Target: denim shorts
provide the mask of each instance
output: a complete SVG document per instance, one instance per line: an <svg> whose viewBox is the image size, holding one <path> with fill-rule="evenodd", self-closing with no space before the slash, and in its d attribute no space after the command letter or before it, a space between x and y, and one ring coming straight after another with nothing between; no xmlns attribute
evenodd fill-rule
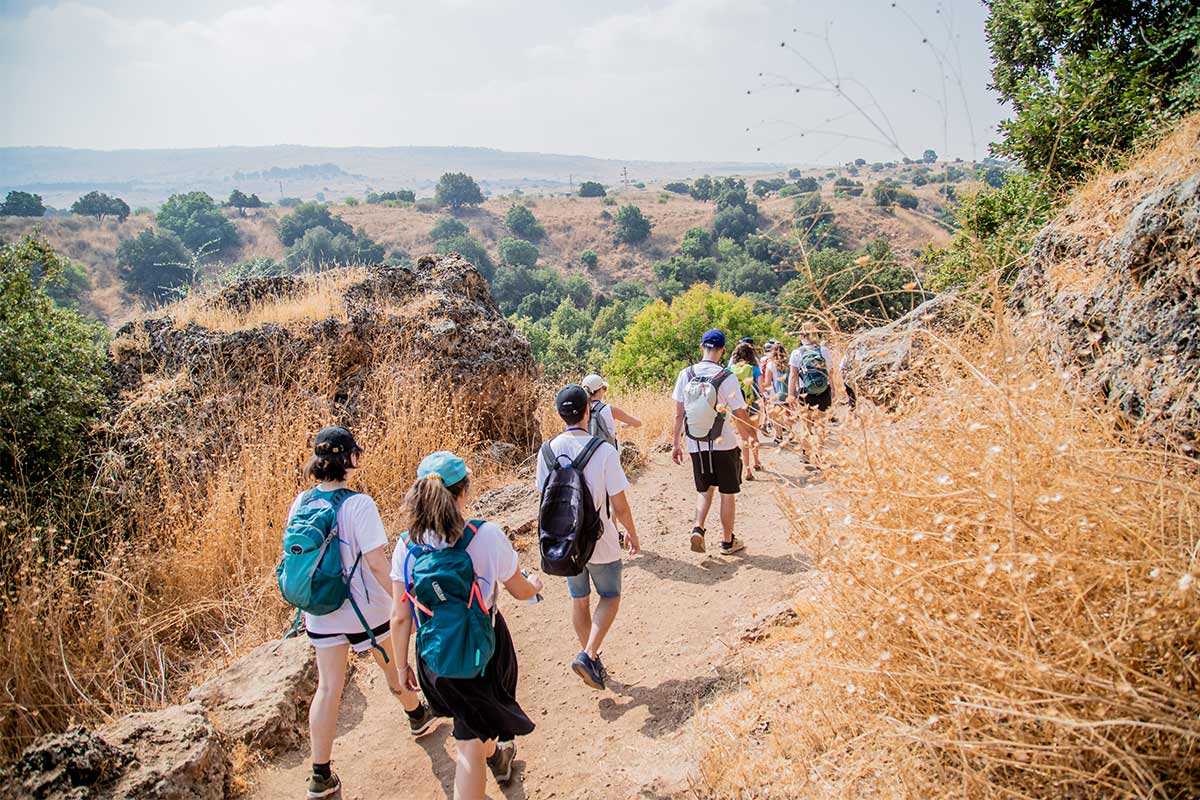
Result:
<svg viewBox="0 0 1200 800"><path fill-rule="evenodd" d="M603 564L587 564L581 574L567 578L568 591L571 598L576 599L588 598L590 592L590 584L594 584L597 594L602 598L610 598L619 597L621 592L622 560L618 560Z"/></svg>

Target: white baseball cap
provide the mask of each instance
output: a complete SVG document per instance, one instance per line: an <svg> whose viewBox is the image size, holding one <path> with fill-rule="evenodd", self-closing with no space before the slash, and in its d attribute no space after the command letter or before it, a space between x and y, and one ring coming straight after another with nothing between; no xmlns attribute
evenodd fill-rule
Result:
<svg viewBox="0 0 1200 800"><path fill-rule="evenodd" d="M602 389L608 388L608 383L598 374L590 374L583 379L582 384L589 392L593 394Z"/></svg>

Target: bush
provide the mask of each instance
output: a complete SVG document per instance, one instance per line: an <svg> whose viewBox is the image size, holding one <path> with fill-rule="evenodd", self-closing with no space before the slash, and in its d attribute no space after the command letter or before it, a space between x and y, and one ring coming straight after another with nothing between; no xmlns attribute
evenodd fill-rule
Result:
<svg viewBox="0 0 1200 800"><path fill-rule="evenodd" d="M548 269L532 269L521 266L502 265L497 269L492 288L493 297L505 314L517 314L533 320L539 320L549 316L561 303L565 296L565 291L562 277L557 271Z"/></svg>
<svg viewBox="0 0 1200 800"><path fill-rule="evenodd" d="M127 290L149 302L160 303L171 298L178 288L190 285L195 276L191 255L178 236L171 231L155 232L148 227L134 238L121 241L118 245L116 253L119 274Z"/></svg>
<svg viewBox="0 0 1200 800"><path fill-rule="evenodd" d="M616 240L620 243L634 244L642 242L650 235L652 224L643 214L640 208L631 204L620 207L616 216Z"/></svg>
<svg viewBox="0 0 1200 800"><path fill-rule="evenodd" d="M170 196L157 213L157 222L160 227L177 235L184 245L199 257L221 253L230 250L239 243L239 235L237 229L220 209L212 197L204 192L197 191Z"/></svg>
<svg viewBox="0 0 1200 800"><path fill-rule="evenodd" d="M581 197L606 197L607 193L605 187L600 183L593 181L584 181L579 185L578 194Z"/></svg>
<svg viewBox="0 0 1200 800"><path fill-rule="evenodd" d="M684 256L674 256L667 260L655 262L651 267L656 280L656 291L659 296L668 300L681 293L696 283L710 283L716 280L718 270L716 261L710 257L695 259Z"/></svg>
<svg viewBox="0 0 1200 800"><path fill-rule="evenodd" d="M347 206L353 207L359 205L359 201L357 197L351 196L346 196L343 200L343 204Z"/></svg>
<svg viewBox="0 0 1200 800"><path fill-rule="evenodd" d="M878 240L864 249L854 252L826 249L808 255L806 274L786 283L780 291L779 304L797 318L806 318L816 311L833 314L844 328L853 329L866 325L876 325L902 316L926 298L917 285L914 271L898 262L886 240Z"/></svg>
<svg viewBox="0 0 1200 800"><path fill-rule="evenodd" d="M431 230L430 236L435 242L458 237L465 236L469 233L467 226L460 221L452 217L442 217L436 221Z"/></svg>
<svg viewBox="0 0 1200 800"><path fill-rule="evenodd" d="M717 212L713 224L713 233L716 238L729 238L740 243L757 230L757 220L756 215L750 215L744 206L737 205L724 208Z"/></svg>
<svg viewBox="0 0 1200 800"><path fill-rule="evenodd" d="M580 262L588 269L594 269L598 264L599 259L597 254L594 250L588 249L580 253L579 258Z"/></svg>
<svg viewBox="0 0 1200 800"><path fill-rule="evenodd" d="M130 208L124 200L96 191L92 191L82 196L73 203L70 209L72 213L83 216L90 216L101 221L106 215L116 217L118 221L123 223L128 217L130 213Z"/></svg>
<svg viewBox="0 0 1200 800"><path fill-rule="evenodd" d="M764 298L778 287L778 276L769 264L744 255L742 257L722 265L719 272L718 283L721 289L739 295L748 295L753 294Z"/></svg>
<svg viewBox="0 0 1200 800"><path fill-rule="evenodd" d="M58 305L64 308L77 309L84 296L91 288L91 282L85 268L79 263L65 259L59 259L57 274L47 274L44 265L39 261L31 265L31 273L38 288L42 291Z"/></svg>
<svg viewBox="0 0 1200 800"><path fill-rule="evenodd" d="M278 205L283 208L295 208L302 204L302 199L297 197L284 197L279 200Z"/></svg>
<svg viewBox="0 0 1200 800"><path fill-rule="evenodd" d="M0 216L37 217L45 216L46 210L41 195L15 190L9 192L0 207Z"/></svg>
<svg viewBox="0 0 1200 800"><path fill-rule="evenodd" d="M770 179L760 179L755 181L752 188L753 193L757 196L761 198L772 192L776 192L782 189L787 185L787 181L782 178L772 178Z"/></svg>
<svg viewBox="0 0 1200 800"><path fill-rule="evenodd" d="M464 233L459 235L438 240L436 250L440 253L448 253L457 252L471 263L490 283L493 279L495 274L495 266L484 245L475 238Z"/></svg>
<svg viewBox="0 0 1200 800"><path fill-rule="evenodd" d="M533 213L524 205L512 205L506 215L506 224L510 231L516 236L531 242L537 242L544 236L545 232L543 227L536 219Z"/></svg>
<svg viewBox="0 0 1200 800"><path fill-rule="evenodd" d="M106 359L103 343L103 329L73 311L56 305L36 284L33 271L41 273L43 286L57 283L67 265L44 240L27 237L16 243L0 245L0 342L0 404L5 417L0 436L0 501L10 503L21 499L27 506L37 507L62 498L58 487L78 466L78 460L104 402ZM5 574L7 584L13 577Z"/></svg>
<svg viewBox="0 0 1200 800"><path fill-rule="evenodd" d="M919 205L919 201L916 195L911 192L904 190L896 190L895 199L896 204L905 209L913 210L917 209Z"/></svg>
<svg viewBox="0 0 1200 800"><path fill-rule="evenodd" d="M606 196L601 199L601 205L606 206L613 206L617 205L616 199Z"/></svg>
<svg viewBox="0 0 1200 800"><path fill-rule="evenodd" d="M335 217L325 205L315 202L306 202L297 207L289 214L283 217L279 224L279 236L282 243L289 248L301 239L311 228L322 227L333 237L339 234L351 239L354 235L353 228L339 217Z"/></svg>
<svg viewBox="0 0 1200 800"><path fill-rule="evenodd" d="M300 239L294 243L286 258L290 268L306 267L317 269L335 265L353 263L355 254L355 244L352 235L348 236L344 233L335 234L323 226L318 225L308 228Z"/></svg>
<svg viewBox="0 0 1200 800"><path fill-rule="evenodd" d="M497 245L501 263L510 266L520 266L531 268L535 265L539 255L537 247L530 242L512 237L503 237Z"/></svg>
<svg viewBox="0 0 1200 800"><path fill-rule="evenodd" d="M713 244L713 236L706 229L699 227L692 227L686 231L679 248L681 255L691 259L700 259L711 255Z"/></svg>
<svg viewBox="0 0 1200 800"><path fill-rule="evenodd" d="M445 173L440 178L435 189L435 201L438 206L451 208L456 210L465 206L478 205L484 201L483 195L476 181L470 176L465 173Z"/></svg>
<svg viewBox="0 0 1200 800"><path fill-rule="evenodd" d="M690 191L691 196L695 199L704 202L711 200L714 196L715 183L711 177L706 175L693 181Z"/></svg>
<svg viewBox="0 0 1200 800"><path fill-rule="evenodd" d="M883 183L879 183L873 189L873 199L876 206L885 207L891 206L896 199L896 189Z"/></svg>
<svg viewBox="0 0 1200 800"><path fill-rule="evenodd" d="M753 302L699 283L667 304L660 299L644 307L636 316L624 338L616 344L605 369L609 379L626 386L659 386L673 380L680 370L700 358L699 340L708 328L721 328L730 337L753 336L759 341L783 337L782 325L775 317L757 312Z"/></svg>
<svg viewBox="0 0 1200 800"><path fill-rule="evenodd" d="M820 194L814 193L797 198L795 205L795 214L794 227L811 249L841 247L844 239L842 233L835 224L835 216L831 206L821 198Z"/></svg>
<svg viewBox="0 0 1200 800"><path fill-rule="evenodd" d="M415 195L413 191L409 190L399 190L379 193L372 192L367 194L366 201L368 204L391 203L411 203L415 201Z"/></svg>
<svg viewBox="0 0 1200 800"><path fill-rule="evenodd" d="M839 177L834 182L834 186L833 193L835 197L856 197L861 195L864 190L863 183L844 177Z"/></svg>
<svg viewBox="0 0 1200 800"><path fill-rule="evenodd" d="M678 181L668 183L663 186L664 190L678 194L688 194L690 191L689 183Z"/></svg>

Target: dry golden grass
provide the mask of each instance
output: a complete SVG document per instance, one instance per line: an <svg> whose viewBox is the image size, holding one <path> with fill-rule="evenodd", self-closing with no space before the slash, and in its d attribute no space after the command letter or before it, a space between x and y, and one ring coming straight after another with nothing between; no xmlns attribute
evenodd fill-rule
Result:
<svg viewBox="0 0 1200 800"><path fill-rule="evenodd" d="M345 320L346 316L343 294L347 287L366 278L366 268L345 267L302 276L305 284L301 290L287 297L266 299L255 303L245 310L237 310L224 303L214 302L211 295L199 293L171 306L170 312L177 326L182 327L193 323L212 330L225 332L256 327L265 324L275 324L285 327L326 319Z"/></svg>
<svg viewBox="0 0 1200 800"><path fill-rule="evenodd" d="M1081 405L1029 343L1016 341L1002 327L983 343L940 342L940 380L931 381L922 400L896 418L865 410L843 429L828 496L801 502L796 494L779 494L801 544L821 566L795 604L802 624L779 633L751 659L758 664L749 686L704 710L695 725L700 761L693 789L700 797L1193 797L1200 794L1200 479L1195 461L1122 440L1116 418Z"/></svg>

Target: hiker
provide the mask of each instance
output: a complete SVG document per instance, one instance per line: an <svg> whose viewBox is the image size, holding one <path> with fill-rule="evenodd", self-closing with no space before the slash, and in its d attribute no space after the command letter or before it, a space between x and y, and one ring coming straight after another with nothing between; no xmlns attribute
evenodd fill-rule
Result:
<svg viewBox="0 0 1200 800"><path fill-rule="evenodd" d="M811 461L818 462L823 450L826 423L830 415L833 401L833 384L830 367L833 361L831 350L820 344L815 328L807 327L801 331L801 343L791 354L789 361L789 397L798 403L801 418L805 431L805 444Z"/></svg>
<svg viewBox="0 0 1200 800"><path fill-rule="evenodd" d="M738 345L745 344L749 344L752 348L756 342L752 336L746 336L739 339ZM727 366L727 369L732 369L734 362L733 354L731 353ZM734 352L736 352L737 346L734 347Z"/></svg>
<svg viewBox="0 0 1200 800"><path fill-rule="evenodd" d="M705 522L716 490L720 493L720 516L723 537L719 552L729 554L742 549L743 543L734 536L736 496L740 491L742 472L740 439L747 437L753 428L743 395L729 370L722 367L726 341L723 331L711 328L701 338L703 360L680 371L672 396L676 403L672 458L676 464L682 463L683 453L680 436L686 434L697 495L695 525L690 536L690 547L695 552L705 552ZM731 412L735 422L729 424L727 417Z"/></svg>
<svg viewBox="0 0 1200 800"><path fill-rule="evenodd" d="M616 422L619 421L629 427L638 428L642 426L642 420L609 403L603 402L610 385L598 374L590 374L584 378L581 385L589 392L590 398L589 423L589 432L609 443L620 451L616 430Z"/></svg>
<svg viewBox="0 0 1200 800"><path fill-rule="evenodd" d="M751 343L742 340L737 346L731 359L729 369L737 379L747 406L747 411L754 426L753 430L747 433L742 445L743 455L744 480L755 480L755 472L762 469L759 454L758 432L765 417L760 399L760 391L762 371L758 364L758 358Z"/></svg>
<svg viewBox="0 0 1200 800"><path fill-rule="evenodd" d="M594 524L594 549L572 570L561 570L554 574L567 574L567 589L572 600L571 619L582 649L570 665L587 687L604 690L606 673L601 660L601 647L619 611L622 580L622 548L614 518L625 528L625 543L631 556L639 552L640 546L631 509L625 494L629 482L621 466L616 448L589 433L591 401L588 389L572 384L560 389L555 400L557 413L565 425L564 431L543 445L537 460L536 485L543 498L539 518L539 540L545 544L550 526L559 534L562 527L579 529L590 519ZM584 520L562 519L563 507L555 508L555 487L568 469L578 470L582 475L582 484L599 519L582 509ZM593 585L599 597L593 615L590 595ZM551 572L544 546L542 553L545 571ZM573 510L578 503L567 503Z"/></svg>
<svg viewBox="0 0 1200 800"><path fill-rule="evenodd" d="M285 557L280 566L281 585L288 579L286 547L299 548L290 538L294 533L293 523L301 527L320 524L324 513L336 536L342 569L332 579L343 593L348 582L349 596L332 612L320 614L304 612L304 627L316 654L318 685L310 706L309 719L313 772L306 791L309 798L331 797L341 789L340 779L329 768L350 651L361 653L370 650L383 671L390 692L398 698L407 715L410 733L415 737L426 733L434 720L429 709L419 698L396 659L389 659L383 648L390 635L391 583L388 577L386 548L388 540L376 503L369 495L349 490L349 483L361 463L363 451L349 430L340 426L323 427L315 437L313 455L304 470L307 476L319 482L316 488L299 493L288 512L288 531L285 535Z"/></svg>
<svg viewBox="0 0 1200 800"><path fill-rule="evenodd" d="M764 379L768 394L767 415L775 430L775 443L782 444L786 437L790 437L793 420L788 399L788 388L790 369L788 362L788 352L784 344L777 342L774 348L768 356Z"/></svg>
<svg viewBox="0 0 1200 800"><path fill-rule="evenodd" d="M536 598L543 586L537 577L527 578L519 568L519 558L503 529L492 523L464 518L471 491L470 472L462 458L444 450L427 455L418 465L417 478L403 499L408 526L393 554L391 567L393 646L394 660L412 686L413 667L409 661L409 643L416 626L416 678L434 716L453 718L452 734L457 746L454 798L461 800L484 798L487 766L499 784L510 780L516 751L514 737L531 733L535 726L516 701L518 662L509 629L496 604L500 585L515 599L525 601Z"/></svg>

